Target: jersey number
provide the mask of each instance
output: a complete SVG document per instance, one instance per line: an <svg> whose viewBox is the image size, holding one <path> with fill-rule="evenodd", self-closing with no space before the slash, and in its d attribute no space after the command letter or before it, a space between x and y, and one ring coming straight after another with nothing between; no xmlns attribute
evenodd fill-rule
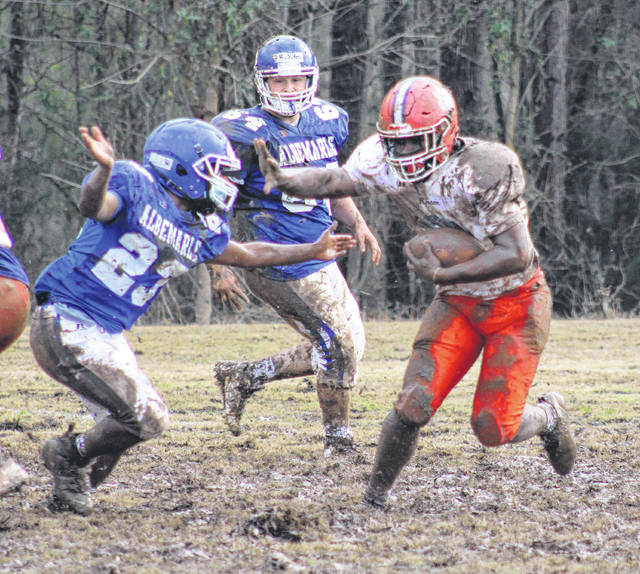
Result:
<svg viewBox="0 0 640 574"><path fill-rule="evenodd" d="M156 245L139 233L127 233L119 238L119 242L122 247L115 247L108 250L103 257L92 269L92 273L111 291L119 296L123 296L135 283L134 277L145 274L158 258L158 249ZM158 290L173 276L186 272L188 268L180 262L174 259L161 264L156 271L162 278L149 288L141 285L132 290L131 297L131 302L138 307L142 306L155 296Z"/></svg>

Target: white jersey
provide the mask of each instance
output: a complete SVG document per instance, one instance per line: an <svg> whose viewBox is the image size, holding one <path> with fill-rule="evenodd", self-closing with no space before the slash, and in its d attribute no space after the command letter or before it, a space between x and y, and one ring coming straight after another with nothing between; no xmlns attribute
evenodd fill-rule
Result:
<svg viewBox="0 0 640 574"><path fill-rule="evenodd" d="M417 233L426 229L447 227L461 229L476 237L487 249L492 246L491 238L521 223L528 227L528 209L523 196L525 184L523 172L518 156L503 144L468 138L461 139L462 147L456 151L424 181L408 184L400 181L387 165L379 136L374 134L360 144L354 151L344 167L351 177L362 182L371 194L389 194L401 209L409 226ZM529 266L522 272L483 281L438 286L438 293L486 298L495 298L524 284L532 277L537 267L537 257L534 257Z"/></svg>

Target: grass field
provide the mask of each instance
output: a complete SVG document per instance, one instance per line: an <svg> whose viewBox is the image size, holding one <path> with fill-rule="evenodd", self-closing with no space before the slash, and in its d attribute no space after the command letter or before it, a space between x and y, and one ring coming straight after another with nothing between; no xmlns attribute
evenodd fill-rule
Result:
<svg viewBox="0 0 640 574"><path fill-rule="evenodd" d="M30 472L30 481L23 488L0 499L0 572L79 572L104 573L205 572L235 573L279 571L312 573L605 572L640 572L640 319L556 321L530 399L552 389L563 392L570 407L580 454L573 473L567 477L555 476L538 440L492 449L481 447L468 426L476 368L459 384L421 435L418 450L394 487L388 509L379 512L359 504L373 459L379 428L398 391L417 322L368 322L368 342L359 383L352 400L352 424L359 446L358 453L325 459L319 411L310 380L291 380L272 384L248 401L242 435L233 438L221 422L219 391L211 384L211 366L217 358L256 358L300 341L290 328L277 324L133 328L128 337L141 362L172 410L172 424L162 438L134 447L95 495L95 512L86 518L66 513L51 513L43 503L51 488L51 478L38 457L43 442L75 423L77 431L92 424L76 396L44 375L31 358L27 334L0 357L0 444Z"/></svg>

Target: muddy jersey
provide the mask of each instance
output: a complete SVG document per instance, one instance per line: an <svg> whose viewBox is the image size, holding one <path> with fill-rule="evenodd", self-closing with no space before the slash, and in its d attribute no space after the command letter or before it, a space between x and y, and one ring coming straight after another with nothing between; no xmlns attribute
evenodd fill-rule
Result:
<svg viewBox="0 0 640 574"><path fill-rule="evenodd" d="M28 286L29 282L26 272L17 258L10 249L12 246L12 240L6 228L0 213L0 277L5 277L18 280Z"/></svg>
<svg viewBox="0 0 640 574"><path fill-rule="evenodd" d="M314 99L311 107L301 112L298 124L294 126L263 110L258 106L248 109L226 111L214 118L211 123L224 132L230 140L242 164L242 168L232 180L241 188L233 209L242 240L257 240L277 243L292 244L313 242L333 223L329 200L301 199L294 198L274 189L268 195L263 192L264 180L253 145L253 140L259 138L265 141L270 152L283 167L304 166L324 167L338 165L338 155L348 136L348 114L340 108L322 100ZM292 280L305 277L327 265L330 261L311 260L301 263L258 270L273 280Z"/></svg>
<svg viewBox="0 0 640 574"><path fill-rule="evenodd" d="M49 301L62 303L83 312L111 334L129 329L146 310L168 280L205 261L213 259L226 250L231 234L228 226L216 213L204 218L179 209L171 198L142 166L132 161L116 161L108 185L108 190L118 195L119 207L112 220L105 222L88 219L66 254L47 266L35 283L35 293L40 294L49 293Z"/></svg>
<svg viewBox="0 0 640 574"><path fill-rule="evenodd" d="M408 184L399 181L385 162L383 148L378 135L374 134L360 144L354 151L344 167L352 177L362 182L370 194L387 193L398 204L411 228L418 232L426 229L446 227L464 230L478 239L487 249L492 246L491 238L506 231L521 222L528 227L528 209L523 196L525 184L523 172L518 156L503 144L468 138L461 138L453 154L424 181ZM533 257L529 267L522 272L483 281L437 286L439 293L488 298L495 298L524 284L532 277L537 267L537 257Z"/></svg>

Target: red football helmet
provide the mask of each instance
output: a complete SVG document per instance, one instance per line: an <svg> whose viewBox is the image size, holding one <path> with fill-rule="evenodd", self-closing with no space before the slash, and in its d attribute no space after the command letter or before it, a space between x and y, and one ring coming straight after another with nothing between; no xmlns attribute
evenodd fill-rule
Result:
<svg viewBox="0 0 640 574"><path fill-rule="evenodd" d="M459 130L459 120L456 102L452 92L438 80L427 76L408 77L394 85L386 95L381 105L377 128L383 144L387 163L399 179L404 182L413 182L426 179L436 168L448 158L453 149Z"/></svg>

